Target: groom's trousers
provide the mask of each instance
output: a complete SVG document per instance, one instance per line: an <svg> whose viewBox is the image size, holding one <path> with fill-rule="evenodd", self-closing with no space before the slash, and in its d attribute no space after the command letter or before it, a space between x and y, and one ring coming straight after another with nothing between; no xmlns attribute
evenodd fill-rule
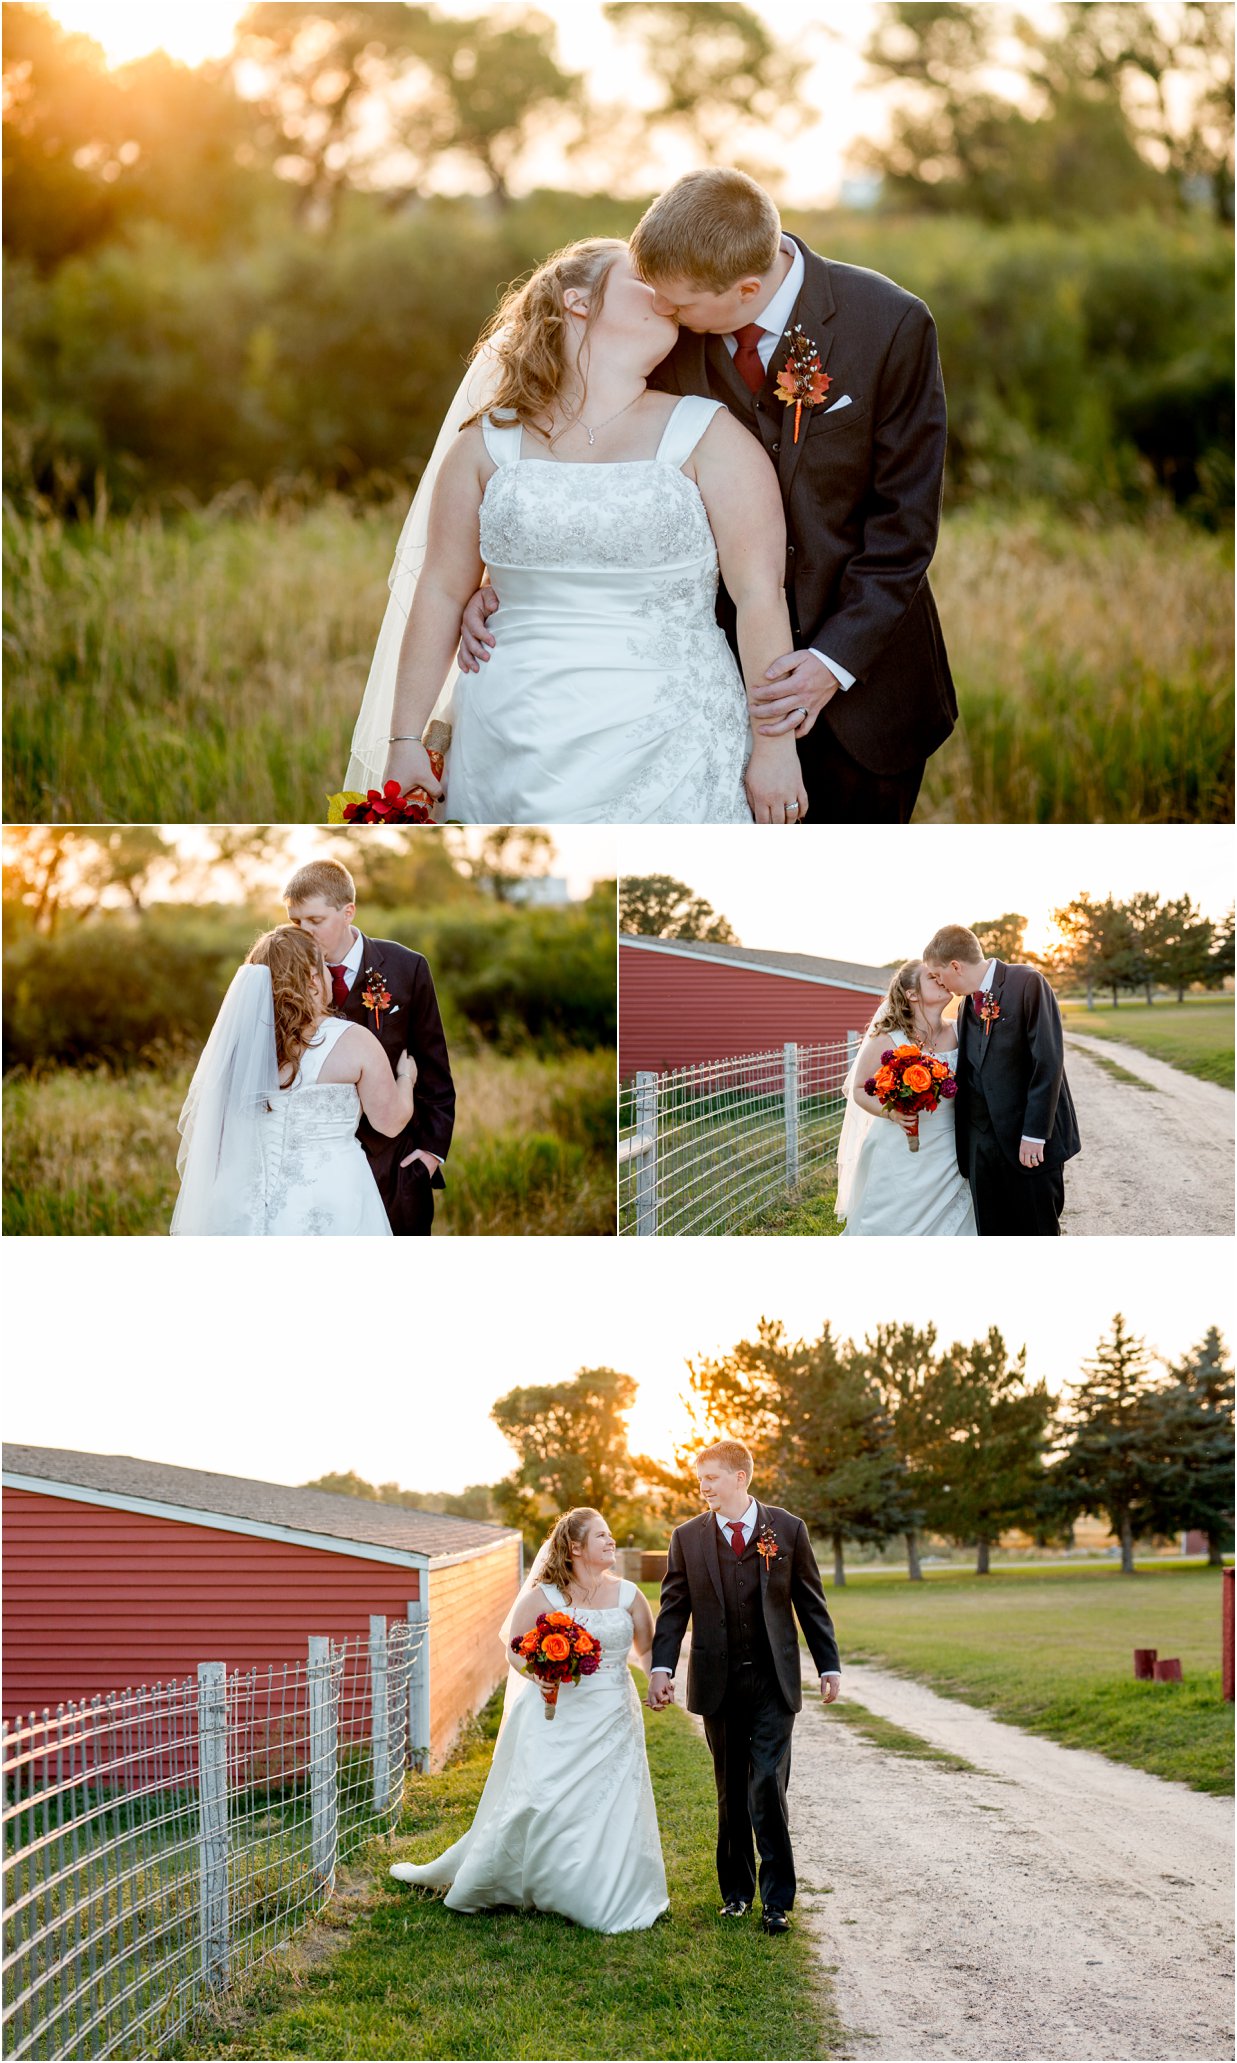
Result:
<svg viewBox="0 0 1237 2063"><path fill-rule="evenodd" d="M794 1714L786 1705L770 1672L751 1663L733 1668L721 1707L702 1721L714 1764L718 1803L717 1872L723 1900L754 1902L757 1883L753 1839L760 1858L760 1896L764 1909L790 1911L794 1902L796 1883L787 1807Z"/></svg>
<svg viewBox="0 0 1237 2063"><path fill-rule="evenodd" d="M980 1236L1059 1236L1059 1223L1064 1201L1064 1175L1061 1167L1028 1169L1011 1163L992 1130L986 1113L975 1099L969 1114L967 1148L969 1181L975 1212L977 1231Z"/></svg>

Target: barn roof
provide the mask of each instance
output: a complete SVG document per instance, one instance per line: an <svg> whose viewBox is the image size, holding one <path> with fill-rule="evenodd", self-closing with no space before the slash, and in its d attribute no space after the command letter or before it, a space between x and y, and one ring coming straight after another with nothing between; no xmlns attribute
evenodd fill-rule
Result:
<svg viewBox="0 0 1237 2063"><path fill-rule="evenodd" d="M620 944L655 953L695 959L791 977L883 995L888 989L891 969L809 955L703 941L667 940L625 933L620 936Z"/></svg>
<svg viewBox="0 0 1237 2063"><path fill-rule="evenodd" d="M400 1557L410 1555L434 1561L476 1554L514 1536L509 1530L450 1515L414 1510L335 1493L178 1467L124 1455L107 1455L4 1443L3 1466L6 1479L14 1478L93 1493L92 1501L124 1500L139 1506L177 1507L209 1524L211 1516L265 1530L351 1543Z"/></svg>

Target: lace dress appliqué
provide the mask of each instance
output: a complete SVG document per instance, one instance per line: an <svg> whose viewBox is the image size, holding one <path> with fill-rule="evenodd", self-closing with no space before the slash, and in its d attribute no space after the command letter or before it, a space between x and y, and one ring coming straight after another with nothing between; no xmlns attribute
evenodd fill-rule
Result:
<svg viewBox="0 0 1237 2063"><path fill-rule="evenodd" d="M361 1114L360 1098L353 1083L319 1083L317 1073L335 1042L348 1028L346 1021L331 1019L321 1029L321 1044L303 1055L298 1079L259 1121L265 1201L266 1236L390 1236L390 1227L377 1185L356 1133Z"/></svg>

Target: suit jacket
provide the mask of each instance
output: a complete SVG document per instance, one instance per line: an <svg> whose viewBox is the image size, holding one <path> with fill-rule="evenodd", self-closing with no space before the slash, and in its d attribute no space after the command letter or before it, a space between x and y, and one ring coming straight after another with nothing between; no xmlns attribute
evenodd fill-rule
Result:
<svg viewBox="0 0 1237 2063"><path fill-rule="evenodd" d="M684 331L651 382L667 392L718 397L762 442L779 473L788 531L785 585L796 649L818 647L857 676L852 689L835 694L816 725L826 725L850 757L876 775L898 775L920 764L951 733L958 711L944 643L927 575L937 542L946 438L946 410L934 324L924 303L878 273L824 259L801 243L806 275L792 318L815 344L831 384L824 403L804 411L797 443L793 435L794 411L776 400L774 384L789 351L784 337L770 362L764 388L754 397L735 369L722 338ZM734 607L723 593L718 616L734 644ZM799 744L810 792L813 736ZM847 394L851 405L827 412Z"/></svg>
<svg viewBox="0 0 1237 2063"><path fill-rule="evenodd" d="M357 1133L388 1209L397 1189L400 1161L419 1146L445 1159L454 1129L455 1094L446 1042L430 970L424 957L396 942L362 937L361 966L341 1013L348 1020L361 1023L377 1035L395 1073L401 1053L407 1049L417 1066L413 1118L399 1137L388 1139L362 1117ZM362 1002L370 971L380 975L393 1001L375 1024L375 1013ZM432 1178L434 1187L445 1187L440 1170Z"/></svg>
<svg viewBox="0 0 1237 2063"><path fill-rule="evenodd" d="M713 1512L709 1512L675 1529L671 1537L651 1657L651 1668L675 1669L689 1619L692 1625L687 1694L688 1709L707 1716L717 1710L725 1698L729 1671L726 1621L718 1553L725 1547ZM820 1674L839 1669L838 1646L804 1521L780 1508L757 1505L757 1531L769 1526L777 1539L778 1551L772 1561L761 1560L762 1605L778 1689L792 1712L802 1709L802 1685L796 1615Z"/></svg>
<svg viewBox="0 0 1237 2063"><path fill-rule="evenodd" d="M1081 1150L1076 1116L1064 1068L1063 1028L1059 1007L1050 984L1034 969L996 961L991 991L999 1012L986 1029L969 997L959 1014L956 1116L957 1158L962 1173L967 1174L972 1098L980 1093L993 1130L1006 1157L1016 1164L1023 1136L1045 1140L1044 1166L1058 1167ZM971 1065L978 1068L978 1093L971 1080Z"/></svg>

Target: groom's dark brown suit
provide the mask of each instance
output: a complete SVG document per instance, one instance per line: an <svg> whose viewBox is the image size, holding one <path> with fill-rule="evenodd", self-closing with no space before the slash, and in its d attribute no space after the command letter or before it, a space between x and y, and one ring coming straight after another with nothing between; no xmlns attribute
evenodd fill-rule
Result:
<svg viewBox="0 0 1237 2063"><path fill-rule="evenodd" d="M927 574L937 541L946 437L945 399L932 317L921 301L880 274L823 258L795 239L805 259L805 277L791 320L814 342L830 385L823 403L804 412L796 442L793 411L775 397L776 381L790 348L784 336L775 351L763 386L754 396L735 369L723 338L684 331L651 382L667 392L717 397L759 438L777 468L787 519L786 591L795 649L818 648L857 677L852 688L835 693L798 750L812 814L819 822L909 821L928 755L950 735L958 712L946 651ZM723 592L718 615L734 644L734 608Z"/></svg>

